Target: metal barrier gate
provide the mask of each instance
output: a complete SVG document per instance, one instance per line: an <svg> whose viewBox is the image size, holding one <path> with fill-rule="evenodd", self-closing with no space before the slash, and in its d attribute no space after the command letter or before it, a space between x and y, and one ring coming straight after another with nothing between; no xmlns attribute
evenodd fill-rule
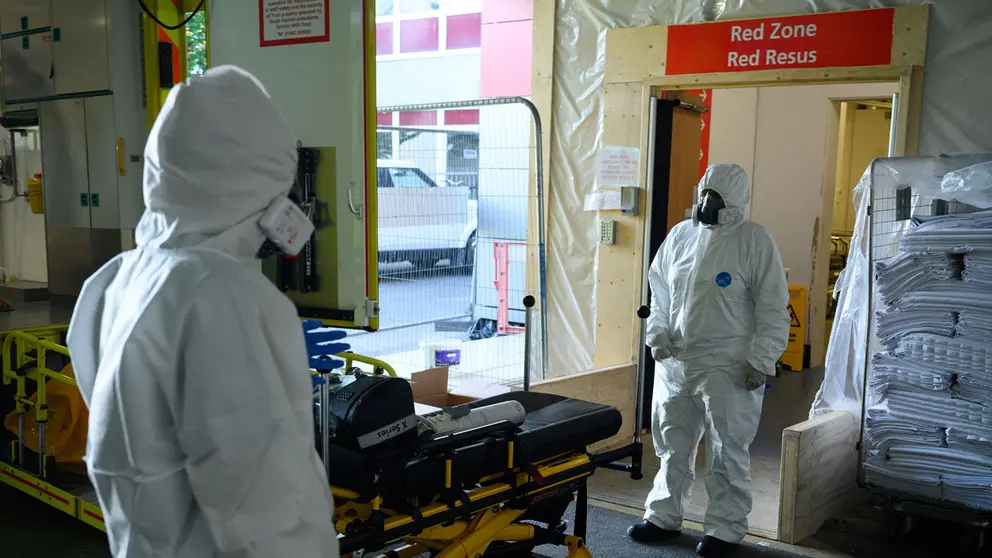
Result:
<svg viewBox="0 0 992 558"><path fill-rule="evenodd" d="M534 105L524 98L500 98L465 102L379 107L377 168L380 332L354 335L348 339L357 352L385 358L400 369L419 370L432 364L433 349L443 350L458 362L449 370L470 379L511 386L524 384L524 338L528 335L533 346L530 379L542 379L546 352L546 286L543 199L540 120ZM526 310L522 301L529 294L537 300L531 332L525 332Z"/></svg>

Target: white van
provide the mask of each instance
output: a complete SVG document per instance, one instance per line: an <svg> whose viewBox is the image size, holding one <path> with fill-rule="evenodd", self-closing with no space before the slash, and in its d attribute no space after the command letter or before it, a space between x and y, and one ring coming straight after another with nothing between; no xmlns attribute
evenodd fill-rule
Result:
<svg viewBox="0 0 992 558"><path fill-rule="evenodd" d="M378 250L380 263L409 262L420 268L431 268L444 261L466 273L471 273L474 266L478 219L478 203L474 188L463 186L440 185L415 165L404 161L379 159L377 163L378 237Z"/></svg>

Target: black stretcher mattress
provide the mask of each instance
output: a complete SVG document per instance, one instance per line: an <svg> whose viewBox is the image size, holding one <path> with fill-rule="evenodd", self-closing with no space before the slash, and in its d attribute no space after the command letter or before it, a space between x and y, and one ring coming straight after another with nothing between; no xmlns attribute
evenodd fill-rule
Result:
<svg viewBox="0 0 992 558"><path fill-rule="evenodd" d="M548 394L529 392L514 392L469 403L459 407L474 408L506 401L518 401L528 413L515 440L514 465L520 467L569 452L584 450L586 446L613 436L619 431L622 421L621 413L614 407ZM329 451L331 485L355 491L367 496L379 494L389 501L417 498L423 503L430 500L444 490L444 457L418 454L414 446L409 452L385 456L372 456L332 444ZM455 484L464 487L472 486L484 477L504 471L507 463L507 445L505 441L494 439L469 444L456 450L453 459L453 479Z"/></svg>

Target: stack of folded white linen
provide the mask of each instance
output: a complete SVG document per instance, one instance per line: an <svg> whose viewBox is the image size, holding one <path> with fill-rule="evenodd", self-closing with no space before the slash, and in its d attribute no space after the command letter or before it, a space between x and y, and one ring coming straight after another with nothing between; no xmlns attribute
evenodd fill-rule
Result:
<svg viewBox="0 0 992 558"><path fill-rule="evenodd" d="M948 392L928 392L900 386L896 388L891 386L884 393L889 414L892 418L918 425L934 426L946 429L951 428L962 434L970 435L979 438L992 438L992 409L978 403L967 401L954 396Z"/></svg>
<svg viewBox="0 0 992 558"><path fill-rule="evenodd" d="M963 271L962 275L965 282L978 284L986 286L992 286L992 252L973 252L964 255L963 262Z"/></svg>
<svg viewBox="0 0 992 558"><path fill-rule="evenodd" d="M992 211L985 210L980 212L915 218L910 228L900 240L900 251L905 253L926 254L942 253L953 254L960 254L978 251L992 251Z"/></svg>
<svg viewBox="0 0 992 558"><path fill-rule="evenodd" d="M905 334L930 334L949 337L955 333L959 318L954 312L940 308L920 308L906 307L904 308L887 308L876 312L876 334L880 341L887 347L893 347Z"/></svg>
<svg viewBox="0 0 992 558"><path fill-rule="evenodd" d="M890 305L896 302L900 296L908 292L918 290L933 282L958 277L962 274L963 262L961 258L950 254L923 254L904 253L875 263L876 285L877 291L885 305Z"/></svg>
<svg viewBox="0 0 992 558"><path fill-rule="evenodd" d="M942 447L946 442L946 433L944 429L938 427L921 424L916 424L897 419L888 414L884 407L877 407L869 410L866 420L868 438L871 443L871 454L883 456L892 445L904 444L925 445L937 447Z"/></svg>
<svg viewBox="0 0 992 558"><path fill-rule="evenodd" d="M925 415L913 414L905 415L906 408L893 415L882 408L872 408L866 423L869 448L864 465L866 483L901 493L948 501L967 506L987 510L992 506L991 491L983 500L963 488L992 490L992 452L987 451L988 442L979 442L981 435L963 434L956 429L936 427L925 423L935 417L940 418L939 409Z"/></svg>
<svg viewBox="0 0 992 558"><path fill-rule="evenodd" d="M945 434L945 440L948 447L960 450L992 457L992 440L984 436L959 431L953 428L947 428Z"/></svg>
<svg viewBox="0 0 992 558"><path fill-rule="evenodd" d="M948 392L954 384L955 377L953 373L932 368L915 360L896 356L891 353L880 353L873 356L870 384L875 393L885 393L891 388L901 388L910 387L926 391L937 392Z"/></svg>
<svg viewBox="0 0 992 558"><path fill-rule="evenodd" d="M865 420L864 476L868 484L910 497L941 501L992 512L992 211L917 219L900 241L900 255L875 263L875 337L882 344L871 360L868 381L872 396Z"/></svg>

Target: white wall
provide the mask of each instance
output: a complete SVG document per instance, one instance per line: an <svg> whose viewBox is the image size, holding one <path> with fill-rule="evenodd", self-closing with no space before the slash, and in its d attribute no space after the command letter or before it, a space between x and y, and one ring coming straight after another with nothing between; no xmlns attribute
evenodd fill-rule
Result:
<svg viewBox="0 0 992 558"><path fill-rule="evenodd" d="M26 198L20 197L0 206L0 238L2 238L2 255L0 265L7 269L10 275L20 280L48 282L44 215L32 215ZM16 162L18 173L18 181L21 193L25 192L27 179L34 174L42 172L41 162L40 137L37 133L30 133L25 136L15 136ZM12 193L12 187L4 186L0 188L0 198L7 199ZM1 128L3 145L9 144L9 133Z"/></svg>
<svg viewBox="0 0 992 558"><path fill-rule="evenodd" d="M852 84L715 91L711 121L711 137L710 162L736 162L748 169L752 187L751 218L769 228L775 237L789 275L790 284L804 286L810 291L808 339L811 345L813 365L822 364L824 353L824 328L826 276L834 190L833 175L836 147L836 110L832 100L873 97L889 97L895 90L895 84Z"/></svg>
<svg viewBox="0 0 992 558"><path fill-rule="evenodd" d="M479 53L453 55L450 52L443 56L393 59L376 61L376 104L380 107L428 103L448 102L479 99L480 93L481 69Z"/></svg>
<svg viewBox="0 0 992 558"><path fill-rule="evenodd" d="M331 0L330 41L265 48L260 46L258 34L259 24L258 10L254 3L241 0L215 0L210 3L209 31L211 35L211 61L213 65L236 64L251 72L261 81L282 112L283 117L303 145L334 149L335 184L317 185L318 195L337 199L336 208L330 218L335 225L318 233L318 271L324 275L324 290L333 289L332 278L336 276L337 307L348 310L365 308L367 287L366 274L359 271L366 269L366 219L352 213L346 200L360 197L366 169L364 144L355 140L365 134L365 116L361 109L365 101L361 4L348 0ZM290 293L299 305L327 305L323 295ZM336 237L337 249L336 255L319 247L328 245L327 236ZM336 273L321 271L336 263ZM305 67L306 80L300 78L300 67Z"/></svg>

